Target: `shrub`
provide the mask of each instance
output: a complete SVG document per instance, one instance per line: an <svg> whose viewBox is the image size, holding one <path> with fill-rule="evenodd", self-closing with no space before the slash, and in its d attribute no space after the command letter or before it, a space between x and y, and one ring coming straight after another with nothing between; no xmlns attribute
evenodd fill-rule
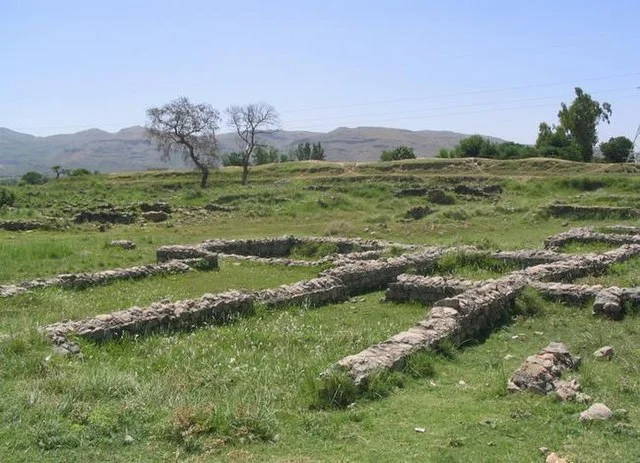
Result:
<svg viewBox="0 0 640 463"><path fill-rule="evenodd" d="M77 168L79 169L75 169L69 173L70 176L75 177L90 175L91 175L91 172L88 170L84 168Z"/></svg>
<svg viewBox="0 0 640 463"><path fill-rule="evenodd" d="M38 185L43 184L47 182L47 177L42 174L38 172L33 171L29 171L23 175L21 179L25 184L34 185Z"/></svg>
<svg viewBox="0 0 640 463"><path fill-rule="evenodd" d="M383 151L381 157L381 161L393 161L407 159L415 159L416 157L415 153L413 148L405 146L400 146L392 150Z"/></svg>
<svg viewBox="0 0 640 463"><path fill-rule="evenodd" d="M633 141L623 136L610 138L609 141L601 143L600 146L601 152L606 161L612 163L619 163L626 162L633 149Z"/></svg>
<svg viewBox="0 0 640 463"><path fill-rule="evenodd" d="M544 301L539 292L532 288L527 287L521 290L516 297L514 307L514 315L529 316L534 316L542 313L544 306Z"/></svg>
<svg viewBox="0 0 640 463"><path fill-rule="evenodd" d="M3 188L0 188L0 209L4 206L8 206L10 207L14 205L15 201L15 194L11 191L7 189Z"/></svg>

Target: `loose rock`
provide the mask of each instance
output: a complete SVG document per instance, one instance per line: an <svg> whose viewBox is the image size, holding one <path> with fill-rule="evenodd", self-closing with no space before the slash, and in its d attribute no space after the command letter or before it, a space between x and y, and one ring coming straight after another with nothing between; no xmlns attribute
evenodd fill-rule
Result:
<svg viewBox="0 0 640 463"><path fill-rule="evenodd" d="M110 246L115 247L119 247L123 249L130 250L135 249L137 245L133 242L129 240L114 240L110 242Z"/></svg>
<svg viewBox="0 0 640 463"><path fill-rule="evenodd" d="M586 410L580 414L579 420L582 422L597 420L607 420L613 418L613 413L605 404L599 403L595 403L590 407Z"/></svg>
<svg viewBox="0 0 640 463"><path fill-rule="evenodd" d="M614 349L610 346L604 346L593 353L594 357L598 360L611 360L614 354Z"/></svg>

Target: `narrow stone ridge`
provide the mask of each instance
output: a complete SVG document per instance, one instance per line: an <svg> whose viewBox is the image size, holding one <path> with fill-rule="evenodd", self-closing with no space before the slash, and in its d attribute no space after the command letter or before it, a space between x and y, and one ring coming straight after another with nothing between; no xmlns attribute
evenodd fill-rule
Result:
<svg viewBox="0 0 640 463"><path fill-rule="evenodd" d="M281 307L298 304L306 304L310 306L317 306L340 302L347 300L349 296L347 289L338 279L329 277L322 277L309 280L300 281L289 285L283 285L277 288L264 290L254 293L256 299L256 303L260 303L272 308Z"/></svg>
<svg viewBox="0 0 640 463"><path fill-rule="evenodd" d="M6 285L0 286L0 297L10 297L23 293L32 289L59 286L65 288L69 288L80 289L92 286L108 284L115 281L133 279L141 279L155 275L185 273L191 270L191 266L198 266L204 261L201 259L188 259L190 260L174 261L158 264L152 264L127 268L120 268L91 273L62 274L51 278L37 279L27 281L12 285ZM206 262L209 267L212 262Z"/></svg>
<svg viewBox="0 0 640 463"><path fill-rule="evenodd" d="M566 217L583 218L587 219L596 216L610 217L613 216L623 219L634 218L640 216L640 209L628 207L610 206L602 206L576 205L560 203L553 203L546 207L547 211L551 216L558 217Z"/></svg>
<svg viewBox="0 0 640 463"><path fill-rule="evenodd" d="M599 254L593 253L581 255L568 255L567 259L553 263L547 264L542 264L530 267L522 271L528 276L534 279L545 281L562 281L569 282L584 276L600 274L610 265L616 262L620 262L631 258L640 255L640 244L632 244L622 246L613 250Z"/></svg>
<svg viewBox="0 0 640 463"><path fill-rule="evenodd" d="M491 257L522 266L522 267L557 262L568 258L567 254L563 254L550 250L517 250L515 251L500 251L489 253Z"/></svg>
<svg viewBox="0 0 640 463"><path fill-rule="evenodd" d="M640 305L640 287L625 288L615 287L607 287L600 285L577 285L560 283L544 282L532 282L531 286L540 291L544 296L563 301L580 304L593 299L597 299L601 293L608 293L619 299L621 304L629 303L633 306Z"/></svg>
<svg viewBox="0 0 640 463"><path fill-rule="evenodd" d="M289 235L279 237L259 239L233 240L226 240L218 239L205 241L199 244L183 246L165 246L159 249L168 249L175 248L176 253L181 247L185 253L189 249L198 249L198 252L205 252L249 256L256 258L287 258L296 246L307 244L330 244L335 246L338 255L346 255L360 253L366 256L368 252L381 252L385 249L395 248L404 251L417 251L425 247L418 245L411 245L380 240L371 240L356 238L322 237L298 237ZM367 260L372 257L362 257Z"/></svg>
<svg viewBox="0 0 640 463"><path fill-rule="evenodd" d="M179 260L199 258L208 259L213 259L217 260L217 255L205 249L199 245L169 245L160 247L156 251L156 256L157 262L166 262L172 260Z"/></svg>
<svg viewBox="0 0 640 463"><path fill-rule="evenodd" d="M425 277L417 275L406 274L402 274L397 277L396 281L389 285L385 295L386 301L403 302L417 301L424 304L431 304L441 299L454 296L472 288L482 286L483 282L463 279L450 278L434 276L435 277Z"/></svg>
<svg viewBox="0 0 640 463"><path fill-rule="evenodd" d="M620 233L616 233L616 228L613 227L610 229L611 233L602 233L594 231L592 228L576 228L551 236L544 241L544 245L545 249L554 250L559 248L567 244L575 242L588 243L594 243L598 242L620 246L626 244L640 244L640 235L636 234L631 234L627 232Z"/></svg>
<svg viewBox="0 0 640 463"><path fill-rule="evenodd" d="M0 229L8 231L25 231L39 229L45 227L43 223L35 221L24 221L8 220L0 221Z"/></svg>
<svg viewBox="0 0 640 463"><path fill-rule="evenodd" d="M434 247L425 249L423 252L404 255L399 257L369 261L362 261L354 262L322 272L319 276L337 278L348 290L350 295L361 294L381 289L394 280L401 274L411 269L422 271L427 271L432 269L443 254L450 251L443 248Z"/></svg>
<svg viewBox="0 0 640 463"><path fill-rule="evenodd" d="M357 354L343 358L327 370L324 374L329 374L334 369L345 369L357 384L365 382L370 374L378 370L397 368L403 365L407 356L421 350L431 350L444 340L449 339L458 344L465 340L479 337L491 330L508 312L518 291L536 280L573 279L590 273L604 270L608 265L640 254L640 246L629 245L601 254L589 254L582 256L571 256L566 260L531 267L469 289L456 296L439 300L431 310L428 317L408 330L398 334L381 343L372 346ZM356 289L363 286L356 284Z"/></svg>
<svg viewBox="0 0 640 463"><path fill-rule="evenodd" d="M329 373L333 369L346 369L357 385L365 382L370 374L381 369L398 369L404 364L406 357L418 351L435 349L444 339L451 339L457 343L477 336L491 328L504 316L504 308L510 305L518 291L525 286L527 279L518 272L513 274L475 288L470 289L456 296L438 301L430 312L428 317L408 330L395 335L384 342L372 346L357 354L345 357L324 373Z"/></svg>
<svg viewBox="0 0 640 463"><path fill-rule="evenodd" d="M253 297L249 294L236 291L231 291L226 293L214 294L206 294L199 298L180 301L174 303L168 302L160 302L152 304L145 308L134 307L126 310L99 315L81 320L56 323L45 327L44 332L56 345L63 345L69 342L67 337L72 334L96 341L102 341L120 336L126 333L130 334L143 333L163 328L182 328L200 325L208 322L223 321L236 316L249 313L253 310Z"/></svg>

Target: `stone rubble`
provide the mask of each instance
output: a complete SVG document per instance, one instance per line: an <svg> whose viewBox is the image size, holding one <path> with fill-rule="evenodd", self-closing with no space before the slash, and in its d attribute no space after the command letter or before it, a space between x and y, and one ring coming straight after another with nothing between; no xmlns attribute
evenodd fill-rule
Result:
<svg viewBox="0 0 640 463"><path fill-rule="evenodd" d="M172 208L168 203L164 202L160 202L150 203L143 202L139 204L140 211L144 212L148 212L159 211L167 213L167 214L172 212Z"/></svg>
<svg viewBox="0 0 640 463"><path fill-rule="evenodd" d="M597 360L609 360L613 359L614 351L613 347L609 346L603 346L603 347L597 350L593 353L594 358Z"/></svg>
<svg viewBox="0 0 640 463"><path fill-rule="evenodd" d="M613 413L605 404L601 403L595 403L586 410L581 413L579 417L580 422L585 422L597 420L607 420L613 418Z"/></svg>
<svg viewBox="0 0 640 463"><path fill-rule="evenodd" d="M405 218L408 219L417 220L421 219L434 212L435 211L428 206L417 206L409 209L405 214Z"/></svg>
<svg viewBox="0 0 640 463"><path fill-rule="evenodd" d="M118 247L127 250L131 250L136 248L136 244L132 241L128 240L113 240L110 242L110 246L114 247Z"/></svg>
<svg viewBox="0 0 640 463"><path fill-rule="evenodd" d="M148 211L142 213L142 218L147 221L156 223L165 221L169 219L169 215L166 212L162 211Z"/></svg>
<svg viewBox="0 0 640 463"><path fill-rule="evenodd" d="M114 209L92 210L87 210L77 213L74 217L74 223L81 224L87 222L96 222L118 224L130 224L134 222L137 217L135 213L113 208Z"/></svg>
<svg viewBox="0 0 640 463"><path fill-rule="evenodd" d="M580 402L585 402L591 400L588 396L580 391L580 386L576 380L563 381L559 378L566 371L574 370L580 365L581 359L572 355L563 343L552 342L538 354L528 357L514 373L508 381L507 388L510 392L518 392L526 390L530 390L544 394L555 393L560 400L574 400Z"/></svg>

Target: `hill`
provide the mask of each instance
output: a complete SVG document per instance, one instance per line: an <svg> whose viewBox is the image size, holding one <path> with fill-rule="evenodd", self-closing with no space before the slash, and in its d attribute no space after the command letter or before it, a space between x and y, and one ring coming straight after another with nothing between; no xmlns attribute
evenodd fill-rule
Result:
<svg viewBox="0 0 640 463"><path fill-rule="evenodd" d="M42 137L17 132L0 127L0 176L18 175L30 170L46 172L54 165L61 165L66 168L84 168L106 172L126 171L181 166L179 158L168 164L161 161L155 146L146 138L144 127L134 126L112 133L97 129L91 129L72 134L64 134ZM405 144L414 148L418 157L434 157L440 148L451 148L468 135L449 131L414 131L399 129L375 127L341 128L326 133L298 131L279 131L267 137L267 142L281 150L287 151L304 142L321 142L329 161L371 161L379 159L381 151ZM237 150L235 135L231 133L223 133L219 137L221 153Z"/></svg>

